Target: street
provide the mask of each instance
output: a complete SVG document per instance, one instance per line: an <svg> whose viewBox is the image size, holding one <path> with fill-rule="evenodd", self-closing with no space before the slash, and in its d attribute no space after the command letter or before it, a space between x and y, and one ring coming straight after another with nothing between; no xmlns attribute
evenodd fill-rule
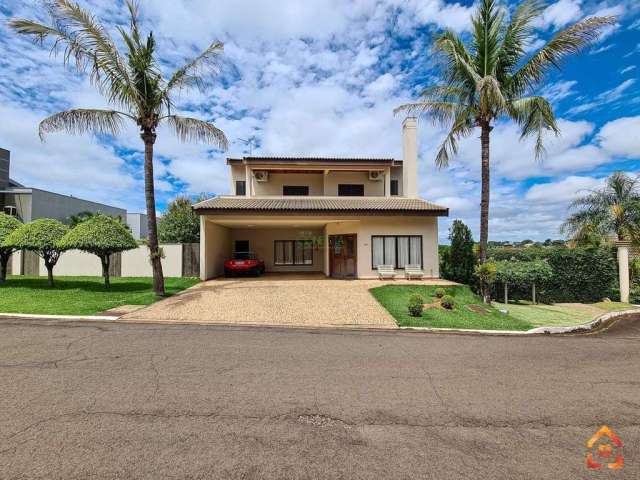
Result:
<svg viewBox="0 0 640 480"><path fill-rule="evenodd" d="M345 479L474 478L509 479L638 478L640 474L640 320L630 319L598 335L516 337L372 331L89 323L19 320L0 320L0 478L96 478ZM603 425L608 425L623 441L625 466L623 470L595 473L585 468L586 441Z"/></svg>

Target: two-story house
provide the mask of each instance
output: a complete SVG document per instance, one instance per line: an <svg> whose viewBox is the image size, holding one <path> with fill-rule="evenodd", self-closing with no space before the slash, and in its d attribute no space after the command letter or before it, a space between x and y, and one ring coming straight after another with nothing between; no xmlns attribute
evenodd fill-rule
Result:
<svg viewBox="0 0 640 480"><path fill-rule="evenodd" d="M201 220L200 276L203 280L223 275L223 262L235 251L251 251L265 261L266 272L323 272L326 276L339 277L375 278L377 265L392 265L400 271L408 264L419 264L427 277L438 277L438 216L448 216L448 209L419 198L417 194L418 151L416 118L407 118L402 126L403 160L387 158L245 157L228 159L233 195L216 197L193 205Z"/></svg>

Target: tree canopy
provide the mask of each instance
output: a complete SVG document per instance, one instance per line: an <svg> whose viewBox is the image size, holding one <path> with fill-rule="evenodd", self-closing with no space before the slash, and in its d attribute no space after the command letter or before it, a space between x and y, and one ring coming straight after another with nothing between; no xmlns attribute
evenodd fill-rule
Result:
<svg viewBox="0 0 640 480"><path fill-rule="evenodd" d="M43 259L48 272L48 278L49 286L53 286L53 268L57 262L62 252L58 245L58 243L69 230L67 226L56 220L52 219L38 219L29 223L21 225L19 228L11 232L5 239L2 245L5 247L28 250L36 253Z"/></svg>
<svg viewBox="0 0 640 480"><path fill-rule="evenodd" d="M449 257L448 262L449 275L448 279L461 283L470 284L472 280L476 263L476 256L473 251L474 243L471 231L461 220L454 220L450 230L449 237L451 242L451 246L448 253Z"/></svg>
<svg viewBox="0 0 640 480"><path fill-rule="evenodd" d="M14 247L8 246L3 246L3 243L7 236L22 225L22 223L14 217L0 212L0 283L2 283L6 280L7 266L9 258L13 252Z"/></svg>
<svg viewBox="0 0 640 480"><path fill-rule="evenodd" d="M181 196L173 200L168 206L166 213L161 217L158 227L160 243L198 243L200 238L200 221L198 216L193 212L191 199L187 197Z"/></svg>

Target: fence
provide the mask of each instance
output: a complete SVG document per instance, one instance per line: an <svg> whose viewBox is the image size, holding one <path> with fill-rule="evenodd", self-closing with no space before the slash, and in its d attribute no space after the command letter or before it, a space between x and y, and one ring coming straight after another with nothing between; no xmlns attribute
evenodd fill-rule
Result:
<svg viewBox="0 0 640 480"><path fill-rule="evenodd" d="M199 277L199 243L194 244L169 244L161 245L164 255L162 261L164 277ZM152 269L149 259L148 246L141 246L136 249L112 255L110 269L110 275L114 277L152 277ZM97 256L76 250L72 250L63 253L54 269L54 276L102 276L101 262ZM46 276L47 272L43 260L33 252L27 251L13 253L9 265L8 273L14 275L37 276Z"/></svg>

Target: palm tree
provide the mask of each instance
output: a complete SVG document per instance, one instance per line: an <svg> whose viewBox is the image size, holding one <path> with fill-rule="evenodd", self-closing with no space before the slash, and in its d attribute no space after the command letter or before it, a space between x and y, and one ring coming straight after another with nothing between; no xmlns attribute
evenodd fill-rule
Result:
<svg viewBox="0 0 640 480"><path fill-rule="evenodd" d="M526 0L520 3L507 23L504 9L499 6L497 0L482 0L472 20L471 44L467 46L461 37L449 30L436 36L433 49L443 61L443 84L425 89L417 102L399 106L396 110L428 117L436 124L446 126L450 129L435 158L437 167L446 167L453 155L457 154L459 140L472 134L476 128L480 128L481 150L481 202L479 255L481 262L485 262L487 249L490 189L490 136L495 122L505 117L515 121L521 128L521 139L534 135L536 160L544 155L543 132L547 130L559 135L559 130L550 104L544 97L531 95L531 91L540 84L549 70L556 68L565 57L578 52L597 37L603 26L614 23L614 17L592 17L575 24L559 32L537 52L527 57L526 49L533 39L534 21L542 12L545 6L540 0Z"/></svg>
<svg viewBox="0 0 640 480"><path fill-rule="evenodd" d="M216 40L205 51L176 71L165 81L156 56L156 43L152 32L143 39L139 30L137 2L133 0L127 0L130 22L128 30L118 25L117 32L121 38L124 52L120 52L109 32L95 17L70 0L51 0L43 4L49 15L49 23L41 23L25 19L13 19L8 23L16 32L30 37L42 45L45 40L52 40L51 50L53 54L61 53L65 64L70 64L81 73L88 73L91 81L114 109L110 110L88 109L73 109L57 113L43 120L38 127L41 139L49 132L62 131L74 134L92 133L118 135L126 120L132 120L138 126L144 146L144 177L150 256L154 276L153 287L156 295L164 295L164 281L162 272L161 255L158 245L153 167L153 151L159 125L165 121L181 141L199 141L213 144L225 151L228 142L223 132L211 123L198 119L179 116L172 113L174 105L171 97L180 89L193 86L202 87L204 71L216 71L223 44Z"/></svg>
<svg viewBox="0 0 640 480"><path fill-rule="evenodd" d="M596 235L601 238L613 235L620 241L640 240L640 180L629 176L623 172L618 171L609 176L603 188L590 190L572 202L571 207L575 212L562 224L562 232L571 235L576 243L585 243L585 239L592 238Z"/></svg>

